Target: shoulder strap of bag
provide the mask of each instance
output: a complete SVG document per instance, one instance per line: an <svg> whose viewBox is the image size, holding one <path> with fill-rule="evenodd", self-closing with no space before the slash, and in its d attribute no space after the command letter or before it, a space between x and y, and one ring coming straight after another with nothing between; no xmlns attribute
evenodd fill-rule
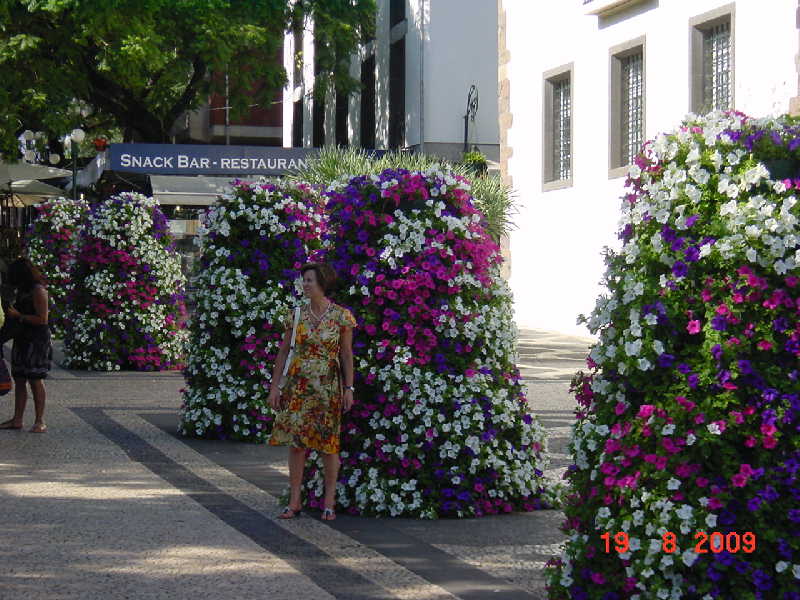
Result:
<svg viewBox="0 0 800 600"><path fill-rule="evenodd" d="M294 350L296 334L297 326L299 321L300 311L300 307L296 307L295 311L293 327L291 341L290 345L290 349L285 362L282 374L284 376L286 376L289 367L290 359L292 358Z"/></svg>
<svg viewBox="0 0 800 600"><path fill-rule="evenodd" d="M290 347L294 349L296 334L297 326L299 321L300 311L300 307L296 307L295 312L293 326L291 341Z"/></svg>

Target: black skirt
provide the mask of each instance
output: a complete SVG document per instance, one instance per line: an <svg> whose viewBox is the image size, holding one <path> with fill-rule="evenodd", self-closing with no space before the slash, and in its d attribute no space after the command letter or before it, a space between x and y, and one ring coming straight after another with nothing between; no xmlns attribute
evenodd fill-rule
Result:
<svg viewBox="0 0 800 600"><path fill-rule="evenodd" d="M11 355L11 377L29 379L45 379L51 367L52 355L52 346L49 331L45 325L43 331L37 331L37 335L25 335L19 336L14 339Z"/></svg>

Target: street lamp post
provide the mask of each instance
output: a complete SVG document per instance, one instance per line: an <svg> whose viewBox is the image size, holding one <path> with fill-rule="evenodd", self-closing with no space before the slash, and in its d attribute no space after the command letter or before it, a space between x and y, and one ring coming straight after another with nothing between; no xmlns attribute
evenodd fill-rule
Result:
<svg viewBox="0 0 800 600"><path fill-rule="evenodd" d="M85 138L85 132L79 128L75 128L68 137L72 155L72 184L73 200L77 201L78 197L77 192L77 157L80 144Z"/></svg>
<svg viewBox="0 0 800 600"><path fill-rule="evenodd" d="M468 152L468 141L469 123L470 119L474 123L476 114L478 109L478 91L477 86L473 84L470 88L468 94L466 112L464 116L464 145L463 152Z"/></svg>

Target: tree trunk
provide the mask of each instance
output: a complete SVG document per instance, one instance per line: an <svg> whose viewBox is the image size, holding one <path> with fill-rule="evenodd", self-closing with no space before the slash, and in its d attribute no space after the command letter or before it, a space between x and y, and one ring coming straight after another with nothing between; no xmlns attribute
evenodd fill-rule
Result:
<svg viewBox="0 0 800 600"><path fill-rule="evenodd" d="M189 107L195 99L207 71L207 67L201 59L197 58L193 62L192 74L182 94L170 108L161 116L150 110L144 98L140 98L133 92L107 77L96 69L94 56L88 51L85 61L90 88L88 100L115 117L124 130L126 140L148 143L170 143L169 133L174 123Z"/></svg>

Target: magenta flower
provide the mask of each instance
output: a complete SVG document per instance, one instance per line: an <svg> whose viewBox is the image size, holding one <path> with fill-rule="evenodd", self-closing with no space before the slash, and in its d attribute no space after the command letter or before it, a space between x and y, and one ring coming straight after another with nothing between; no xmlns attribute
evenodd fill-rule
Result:
<svg viewBox="0 0 800 600"><path fill-rule="evenodd" d="M655 409L655 405L642 405L639 410L637 415L639 418L646 419L650 417L653 413Z"/></svg>
<svg viewBox="0 0 800 600"><path fill-rule="evenodd" d="M701 330L701 322L698 320L690 320L687 325L686 329L688 333L693 334L698 334Z"/></svg>

